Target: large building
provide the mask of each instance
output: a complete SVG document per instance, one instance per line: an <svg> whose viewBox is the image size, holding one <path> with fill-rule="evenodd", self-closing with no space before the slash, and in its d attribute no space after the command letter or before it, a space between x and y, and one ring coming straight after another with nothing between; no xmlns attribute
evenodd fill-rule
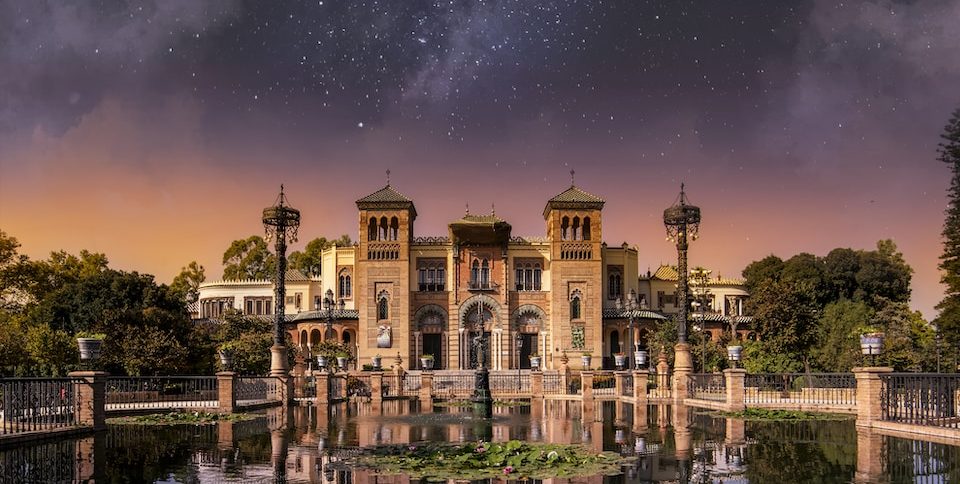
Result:
<svg viewBox="0 0 960 484"><path fill-rule="evenodd" d="M494 214L467 214L449 224L446 236L417 236L414 229L417 212L413 201L389 185L357 200L359 239L353 247L332 247L322 253L321 277L307 277L293 270L287 274L286 323L294 342L304 348L330 338L347 343L355 352L360 363L369 363L376 354L389 361L399 355L407 368L418 368L420 355L434 355L436 369L464 369L476 366L478 357L471 340L481 327L486 337L484 361L491 369L529 368L529 355L540 354L546 368L557 368L565 351L575 358L586 352L608 367L615 352L630 352L628 327L631 319L636 323L635 343L645 346L646 334L671 312L670 300L676 288L662 274L639 276L637 251L626 244L611 248L602 242L604 200L573 185L547 201L543 211L545 236L513 236L510 223ZM273 285L270 281L222 281L202 284L199 303L201 317L217 318L227 306L255 315L270 315ZM344 309L331 312L337 318L329 325L330 312L321 306L326 293L332 294ZM631 311L619 304L633 293L638 304Z"/></svg>

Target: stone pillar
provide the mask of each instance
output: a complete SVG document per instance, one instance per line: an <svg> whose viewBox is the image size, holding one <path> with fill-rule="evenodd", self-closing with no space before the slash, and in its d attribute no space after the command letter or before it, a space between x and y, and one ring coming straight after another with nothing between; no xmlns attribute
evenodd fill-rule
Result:
<svg viewBox="0 0 960 484"><path fill-rule="evenodd" d="M665 352L665 348L661 348L658 359L657 370L657 396L663 398L669 397L670 392L669 366Z"/></svg>
<svg viewBox="0 0 960 484"><path fill-rule="evenodd" d="M433 371L423 371L421 375L421 384L419 393L419 397L422 409L422 411L432 411L433 395Z"/></svg>
<svg viewBox="0 0 960 484"><path fill-rule="evenodd" d="M582 417L583 421L592 421L595 410L595 404L592 387L594 375L592 371L583 371L581 374L581 385L582 407Z"/></svg>
<svg viewBox="0 0 960 484"><path fill-rule="evenodd" d="M636 370L633 372L634 382L633 394L635 401L635 405L641 405L645 407L648 402L648 383L649 373L645 370Z"/></svg>
<svg viewBox="0 0 960 484"><path fill-rule="evenodd" d="M303 389L304 389L306 366L302 354L298 353L295 359L294 369L292 371L294 385L293 392L293 396L296 398L302 398L304 395Z"/></svg>
<svg viewBox="0 0 960 484"><path fill-rule="evenodd" d="M614 373L615 381L615 396L617 397L618 401L623 394L623 390L625 386L625 376L630 373L623 371L617 371Z"/></svg>
<svg viewBox="0 0 960 484"><path fill-rule="evenodd" d="M531 398L536 399L542 399L544 394L543 381L543 371L531 371L530 376L531 394Z"/></svg>
<svg viewBox="0 0 960 484"><path fill-rule="evenodd" d="M866 367L852 369L856 379L857 417L856 424L859 427L870 427L873 421L882 419L881 407L880 403L881 399L881 384L880 375L886 373L891 373L894 369L887 367Z"/></svg>
<svg viewBox="0 0 960 484"><path fill-rule="evenodd" d="M78 371L69 373L70 377L84 380L74 384L74 397L78 403L79 409L77 420L78 425L91 427L95 430L106 430L105 395L105 384L109 373L98 371Z"/></svg>
<svg viewBox="0 0 960 484"><path fill-rule="evenodd" d="M733 412L745 410L744 397L744 387L746 370L742 369L724 369L725 383L727 411Z"/></svg>
<svg viewBox="0 0 960 484"><path fill-rule="evenodd" d="M880 482L885 473L883 463L880 458L885 454L883 452L884 440L883 436L868 427L857 427L857 455L855 477L854 483L871 483Z"/></svg>
<svg viewBox="0 0 960 484"><path fill-rule="evenodd" d="M276 377L284 377L288 374L287 361L287 350L285 346L279 345L273 345L271 348L271 366L270 375Z"/></svg>
<svg viewBox="0 0 960 484"><path fill-rule="evenodd" d="M377 372L372 372L370 381L371 391L371 401L376 404L382 403L383 387L383 372L379 371L375 371Z"/></svg>
<svg viewBox="0 0 960 484"><path fill-rule="evenodd" d="M329 382L330 374L323 370L315 373L316 389L316 400L318 405L327 405L330 403L329 386Z"/></svg>
<svg viewBox="0 0 960 484"><path fill-rule="evenodd" d="M674 374L672 381L672 395L674 400L679 402L688 397L688 382L689 378L692 373L692 361L688 343L678 343L675 347Z"/></svg>
<svg viewBox="0 0 960 484"><path fill-rule="evenodd" d="M235 390L236 374L233 372L226 371L216 373L218 389L218 409L220 413L233 413L236 409L236 394Z"/></svg>

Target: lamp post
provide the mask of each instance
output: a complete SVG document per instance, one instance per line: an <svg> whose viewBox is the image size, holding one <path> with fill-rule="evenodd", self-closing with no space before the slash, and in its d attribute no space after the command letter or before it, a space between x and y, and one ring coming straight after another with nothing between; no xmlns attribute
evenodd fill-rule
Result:
<svg viewBox="0 0 960 484"><path fill-rule="evenodd" d="M271 375L277 377L285 377L287 373L286 351L284 334L285 316L285 274L287 265L286 254L287 244L297 241L297 234L300 223L300 211L290 207L283 191L283 184L276 205L264 209L262 215L262 221L266 235L267 241L274 240L277 259L277 270L275 284L275 315L273 331L274 344L271 350Z"/></svg>
<svg viewBox="0 0 960 484"><path fill-rule="evenodd" d="M675 348L675 376L684 378L693 370L687 342L687 318L688 284L687 261L688 239L697 239L701 217L699 207L688 204L685 192L685 187L681 183L681 191L677 201L670 207L664 210L663 219L667 235L667 239L675 243L678 253L678 322L678 343ZM685 380L681 383L686 384Z"/></svg>
<svg viewBox="0 0 960 484"><path fill-rule="evenodd" d="M346 304L342 298L336 303L332 289L328 289L325 293L324 300L315 302L315 308L318 319L323 319L326 327L324 334L324 342L333 337L333 326L335 322L339 320Z"/></svg>
<svg viewBox="0 0 960 484"><path fill-rule="evenodd" d="M618 298L616 302L617 309L621 311L625 311L629 314L628 332L629 350L633 353L633 357L628 359L627 368L631 370L636 368L636 362L631 360L636 360L638 348L635 342L634 328L636 312L639 308L636 291L631 289L625 302Z"/></svg>
<svg viewBox="0 0 960 484"><path fill-rule="evenodd" d="M521 379L522 353L523 341L522 334L518 331L516 334L516 343L518 362L517 371L518 369L517 378L517 388L519 393L521 389Z"/></svg>

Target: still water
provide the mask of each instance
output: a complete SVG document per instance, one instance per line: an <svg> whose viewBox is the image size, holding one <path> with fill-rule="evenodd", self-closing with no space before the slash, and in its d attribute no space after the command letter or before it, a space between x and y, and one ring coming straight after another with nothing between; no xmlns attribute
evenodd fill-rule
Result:
<svg viewBox="0 0 960 484"><path fill-rule="evenodd" d="M399 483L412 481L404 476L376 476L366 470L350 469L340 461L366 446L424 441L466 442L484 438L498 441L512 439L557 443L580 443L597 451L606 450L637 457L617 475L554 481L608 483L739 483L960 482L960 447L887 437L856 429L853 421L758 422L718 417L693 408L657 405L641 408L611 401L583 420L578 402L548 401L540 405L497 407L492 421L474 419L466 409L438 408L423 413L416 402L392 401L377 408L368 403L345 404L329 408L303 407L275 408L250 421L204 425L151 426L111 425L106 431L71 440L0 449L0 482L184 482Z"/></svg>

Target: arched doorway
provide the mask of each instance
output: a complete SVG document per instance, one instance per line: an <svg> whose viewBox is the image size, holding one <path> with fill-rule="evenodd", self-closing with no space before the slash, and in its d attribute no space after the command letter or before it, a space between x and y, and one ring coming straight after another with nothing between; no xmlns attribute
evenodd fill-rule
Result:
<svg viewBox="0 0 960 484"><path fill-rule="evenodd" d="M512 368L531 369L530 355L539 354L540 346L539 336L541 327L546 319L545 312L538 306L531 304L521 306L514 311L511 343L513 350L510 364ZM520 347L518 352L516 347L518 343Z"/></svg>
<svg viewBox="0 0 960 484"><path fill-rule="evenodd" d="M414 347L412 351L415 355L414 364L419 365L419 357L423 355L432 355L434 359L434 369L444 369L446 365L446 352L444 336L446 330L447 312L440 306L431 304L418 309L414 315L415 331L419 331L419 341L415 337L412 342Z"/></svg>
<svg viewBox="0 0 960 484"><path fill-rule="evenodd" d="M482 357L484 364L487 368L496 368L492 358L492 348L495 342L491 338L494 325L500 326L498 317L499 305L493 298L485 295L470 297L460 308L460 319L461 327L465 329L462 334L460 345L462 358L461 363L462 368L475 368L479 367L481 355L476 349L482 342L483 350Z"/></svg>

